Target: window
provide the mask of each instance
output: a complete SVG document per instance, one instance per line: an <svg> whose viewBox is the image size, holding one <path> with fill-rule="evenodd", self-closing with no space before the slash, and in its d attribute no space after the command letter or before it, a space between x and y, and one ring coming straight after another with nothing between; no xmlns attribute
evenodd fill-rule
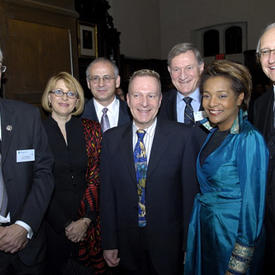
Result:
<svg viewBox="0 0 275 275"><path fill-rule="evenodd" d="M219 31L217 30L212 29L207 31L204 34L203 42L204 48L204 56L214 56L218 54L219 54L220 50L219 43Z"/></svg>
<svg viewBox="0 0 275 275"><path fill-rule="evenodd" d="M224 56L230 55L230 59L232 59L238 62L243 62L243 52L247 50L247 22L235 22L231 23L228 23L205 27L197 30L193 31L193 37L194 43L208 61L221 55Z"/></svg>
<svg viewBox="0 0 275 275"><path fill-rule="evenodd" d="M237 26L232 26L225 30L225 53L228 54L242 53L242 31L241 27Z"/></svg>

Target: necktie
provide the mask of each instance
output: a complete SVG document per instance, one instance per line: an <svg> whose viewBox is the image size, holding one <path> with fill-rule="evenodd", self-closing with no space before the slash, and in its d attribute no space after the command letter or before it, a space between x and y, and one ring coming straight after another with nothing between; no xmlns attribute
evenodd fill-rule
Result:
<svg viewBox="0 0 275 275"><path fill-rule="evenodd" d="M7 193L4 182L2 172L2 158L0 153L0 215L4 217L6 217L7 206L8 202L8 198Z"/></svg>
<svg viewBox="0 0 275 275"><path fill-rule="evenodd" d="M135 146L134 151L134 157L136 173L137 185L138 196L139 200L138 205L138 223L139 227L143 227L146 226L146 222L145 195L146 176L147 168L147 159L145 147L143 141L144 136L146 132L143 130L138 130L137 132L138 140Z"/></svg>
<svg viewBox="0 0 275 275"><path fill-rule="evenodd" d="M184 123L189 125L193 125L194 123L194 118L193 109L191 104L192 98L188 97L184 97L183 100L184 100L186 104L184 112Z"/></svg>
<svg viewBox="0 0 275 275"><path fill-rule="evenodd" d="M110 128L110 125L107 113L108 109L109 108L103 108L102 110L103 114L101 118L101 125L102 131L103 133Z"/></svg>

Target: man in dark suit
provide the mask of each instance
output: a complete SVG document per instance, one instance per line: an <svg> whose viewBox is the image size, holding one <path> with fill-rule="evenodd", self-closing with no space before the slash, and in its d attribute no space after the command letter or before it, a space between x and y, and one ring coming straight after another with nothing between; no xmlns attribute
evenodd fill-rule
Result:
<svg viewBox="0 0 275 275"><path fill-rule="evenodd" d="M263 71L273 84L272 87L256 100L254 104L253 117L253 123L258 128L265 138L270 152L269 169L267 187L267 213L266 217L267 235L267 245L270 250L266 255L266 259L270 260L268 264L274 269L275 265L274 261L275 257L275 96L274 98L275 90L275 23L274 23L267 26L263 32L258 42L257 50L257 54Z"/></svg>
<svg viewBox="0 0 275 275"><path fill-rule="evenodd" d="M194 113L192 118L185 117L185 109L191 108L192 113L202 110L201 103L201 95L198 87L201 74L204 68L204 63L199 50L190 43L181 43L175 45L170 51L168 55L168 70L170 74L172 82L176 89L170 90L164 93L162 103L160 110L160 116L167 119L191 125L194 125Z"/></svg>
<svg viewBox="0 0 275 275"><path fill-rule="evenodd" d="M0 99L0 110L1 124L0 133L1 147L1 153L0 206L0 274L43 274L43 262L46 248L45 241L43 217L48 205L54 186L52 174L53 157L50 153L46 133L41 123L40 114L37 109L27 104L9 100ZM0 49L0 81L2 74L6 68L2 64L3 57Z"/></svg>
<svg viewBox="0 0 275 275"><path fill-rule="evenodd" d="M102 130L104 131L110 128L125 124L130 121L130 116L128 108L126 103L122 100L117 97L115 93L116 89L120 87L120 79L119 72L117 67L114 63L107 59L102 57L96 59L90 63L86 70L86 76L88 88L90 89L93 96L93 98L87 101L82 116L84 118L100 122L102 126Z"/></svg>
<svg viewBox="0 0 275 275"><path fill-rule="evenodd" d="M193 202L193 195L198 191L195 174L195 161L200 145L195 136L195 128L190 128L176 122L156 118L162 100L160 80L156 72L148 70L141 70L134 73L129 82L129 90L127 96L127 102L133 117L133 122L107 131L103 138L101 162L101 208L102 234L104 257L109 266L113 267L119 264L121 269L121 274L152 274L174 275L179 274L183 261L182 253L191 210ZM141 144L140 133L144 137ZM140 162L140 157L145 159Z"/></svg>

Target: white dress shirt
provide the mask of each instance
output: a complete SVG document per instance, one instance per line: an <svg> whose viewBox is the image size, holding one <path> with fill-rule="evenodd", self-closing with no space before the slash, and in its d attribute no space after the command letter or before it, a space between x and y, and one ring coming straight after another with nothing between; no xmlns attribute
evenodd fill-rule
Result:
<svg viewBox="0 0 275 275"><path fill-rule="evenodd" d="M110 128L116 127L118 124L119 114L119 110L120 104L119 100L115 97L113 101L108 106L104 106L99 103L93 98L95 109L98 119L99 122L101 122L101 117L102 119L103 111L102 113L103 108L107 108L108 109L107 114L109 120L110 126Z"/></svg>

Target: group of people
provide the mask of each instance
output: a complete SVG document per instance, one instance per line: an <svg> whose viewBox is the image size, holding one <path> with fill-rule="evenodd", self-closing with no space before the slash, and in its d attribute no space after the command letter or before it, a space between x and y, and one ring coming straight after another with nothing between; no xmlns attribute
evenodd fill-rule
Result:
<svg viewBox="0 0 275 275"><path fill-rule="evenodd" d="M86 69L87 85L93 95L92 99L85 102L83 90L78 81L68 72L60 72L50 78L42 96L42 107L50 115L43 122L36 108L23 103L4 99L0 100L1 129L0 134L0 274L90 274L155 275L246 274L264 274L266 266L273 267L275 252L274 226L275 220L275 181L274 164L275 134L275 23L268 26L261 35L257 48L257 55L263 70L273 84L273 89L267 92L254 103L252 123L247 120L247 113L252 87L251 75L245 66L228 60L216 60L205 66L200 53L191 43L181 43L174 46L168 54L168 70L175 89L162 93L160 77L157 72L147 69L138 70L130 77L126 101L117 98L116 91L120 85L119 70L114 63L104 57L96 58ZM0 49L0 78L7 68L3 64L3 56Z"/></svg>

